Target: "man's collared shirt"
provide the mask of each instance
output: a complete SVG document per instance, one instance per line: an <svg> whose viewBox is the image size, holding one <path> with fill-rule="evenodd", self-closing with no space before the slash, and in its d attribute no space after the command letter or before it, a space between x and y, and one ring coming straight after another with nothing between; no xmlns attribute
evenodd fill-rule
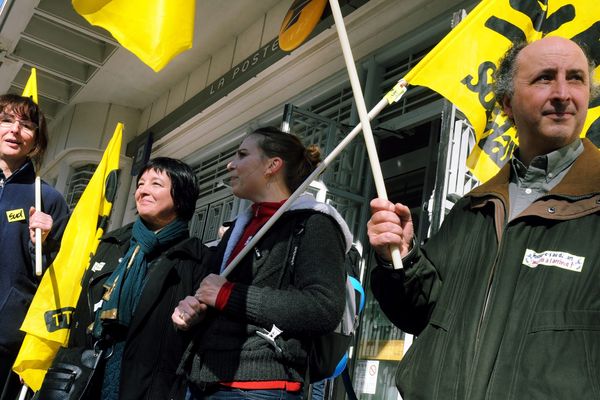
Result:
<svg viewBox="0 0 600 400"><path fill-rule="evenodd" d="M528 167L523 164L518 158L518 149L510 160L511 166L510 182L509 183L510 220L516 217L532 203L539 198L545 195L560 182L569 170L573 163L583 151L583 145L580 138L572 143L559 149L545 155L538 156L533 159Z"/></svg>

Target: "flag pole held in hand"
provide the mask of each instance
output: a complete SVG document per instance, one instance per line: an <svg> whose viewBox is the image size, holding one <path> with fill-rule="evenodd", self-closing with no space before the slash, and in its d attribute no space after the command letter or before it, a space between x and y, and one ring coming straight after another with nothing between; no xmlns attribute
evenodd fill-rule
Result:
<svg viewBox="0 0 600 400"><path fill-rule="evenodd" d="M375 143L372 132L363 96L361 87L353 57L339 4L337 0L329 0L343 53L357 109L362 127L365 143L370 162L372 172L377 193L377 196L386 200L388 199L387 194ZM392 262L395 269L402 269L402 261L399 248L395 246L391 248Z"/></svg>
<svg viewBox="0 0 600 400"><path fill-rule="evenodd" d="M35 272L36 276L42 276L42 235L41 228L35 228ZM41 211L41 180L40 176L36 176L35 181L35 206L36 212Z"/></svg>

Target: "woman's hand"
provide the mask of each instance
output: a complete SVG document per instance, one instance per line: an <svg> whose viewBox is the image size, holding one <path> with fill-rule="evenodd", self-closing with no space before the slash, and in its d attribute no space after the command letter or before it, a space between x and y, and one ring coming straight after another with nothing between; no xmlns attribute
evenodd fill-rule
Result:
<svg viewBox="0 0 600 400"><path fill-rule="evenodd" d="M188 296L180 301L177 307L175 308L171 318L174 325L177 329L184 331L188 330L203 320L205 317L208 306L197 299L193 296Z"/></svg>
<svg viewBox="0 0 600 400"><path fill-rule="evenodd" d="M35 232L36 228L40 228L42 235L42 244L50 232L53 224L53 220L51 216L40 211L36 211L35 207L30 207L29 214L29 225L30 239L33 244L35 244Z"/></svg>
<svg viewBox="0 0 600 400"><path fill-rule="evenodd" d="M200 302L210 306L215 307L216 300L220 290L223 285L227 282L226 278L219 275L214 274L210 274L203 279L199 287L196 292L195 296Z"/></svg>

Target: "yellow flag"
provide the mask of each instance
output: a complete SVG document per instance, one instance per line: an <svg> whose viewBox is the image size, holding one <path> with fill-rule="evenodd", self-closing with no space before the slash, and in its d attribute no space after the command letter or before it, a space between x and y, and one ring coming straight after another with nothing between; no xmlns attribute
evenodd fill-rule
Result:
<svg viewBox="0 0 600 400"><path fill-rule="evenodd" d="M22 97L31 97L34 102L39 105L38 100L37 79L36 68L31 68L30 76L26 84L22 93Z"/></svg>
<svg viewBox="0 0 600 400"><path fill-rule="evenodd" d="M410 84L426 86L436 91L458 107L469 120L475 131L477 144L466 163L480 181L485 181L493 176L508 160L517 144L516 132L501 114L499 106L495 103L491 87L492 75L496 70L499 59L514 42L525 40L530 42L546 36L560 36L573 39L586 45L597 65L600 60L600 8L597 1L583 0L484 0L436 46L403 78ZM582 137L600 112L600 105L590 108ZM600 74L600 68L596 68L596 74Z"/></svg>
<svg viewBox="0 0 600 400"><path fill-rule="evenodd" d="M90 24L99 26L109 31L119 43L133 53L142 61L158 73L170 60L180 53L192 47L195 11L195 0L72 0L72 4L76 12L83 16Z"/></svg>
<svg viewBox="0 0 600 400"><path fill-rule="evenodd" d="M116 174L119 167L119 159L121 146L123 123L118 123L101 161L71 215L62 238L60 250L55 259L44 275L21 328L26 334L25 338L13 367L14 371L22 377L27 386L36 391L40 388L47 370L50 366L60 346L65 346L68 342L71 317L77 303L81 289L80 282L103 233L107 220L111 210L116 188Z"/></svg>

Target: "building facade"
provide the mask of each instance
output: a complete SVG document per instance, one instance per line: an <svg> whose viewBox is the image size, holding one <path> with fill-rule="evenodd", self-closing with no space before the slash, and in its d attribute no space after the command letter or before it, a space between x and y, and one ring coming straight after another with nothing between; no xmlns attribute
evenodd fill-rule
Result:
<svg viewBox="0 0 600 400"><path fill-rule="evenodd" d="M201 182L201 192L191 224L191 232L208 243L216 239L218 228L247 207L248 203L235 198L227 184L226 165L245 134L260 126L270 125L281 126L299 135L306 144L317 143L327 155L359 121L332 16L325 16L307 41L292 52L284 52L278 47L277 33L292 0L268 1L268 8L241 31L222 41L207 58L193 61L175 83L141 107L111 99L87 99L67 105L52 117L50 144L41 175L64 193L69 204L74 205L97 164L117 122L125 123L121 180L111 221L112 228L131 222L135 217L133 168L144 157L168 156L181 159L193 166ZM419 238L423 239L436 230L455 197L462 195L477 183L464 168L464 161L470 145L468 122L439 95L423 87L411 87L401 100L385 108L372 122L389 199L407 204L413 212ZM444 0L348 0L341 3L368 110L372 107L448 32L462 10L472 8L476 1ZM395 367L411 341L387 320L370 294L351 355L351 369L356 392L361 399L390 400L399 398L394 382ZM369 272L373 265L373 256L366 239L366 222L369 216L368 202L376 195L362 136L358 135L310 189L318 198L335 206L347 221L363 254L362 278L368 292ZM45 17L51 8L49 0L32 2L34 16ZM344 396L339 384L331 394L335 397ZM27 63L16 56L6 62Z"/></svg>

